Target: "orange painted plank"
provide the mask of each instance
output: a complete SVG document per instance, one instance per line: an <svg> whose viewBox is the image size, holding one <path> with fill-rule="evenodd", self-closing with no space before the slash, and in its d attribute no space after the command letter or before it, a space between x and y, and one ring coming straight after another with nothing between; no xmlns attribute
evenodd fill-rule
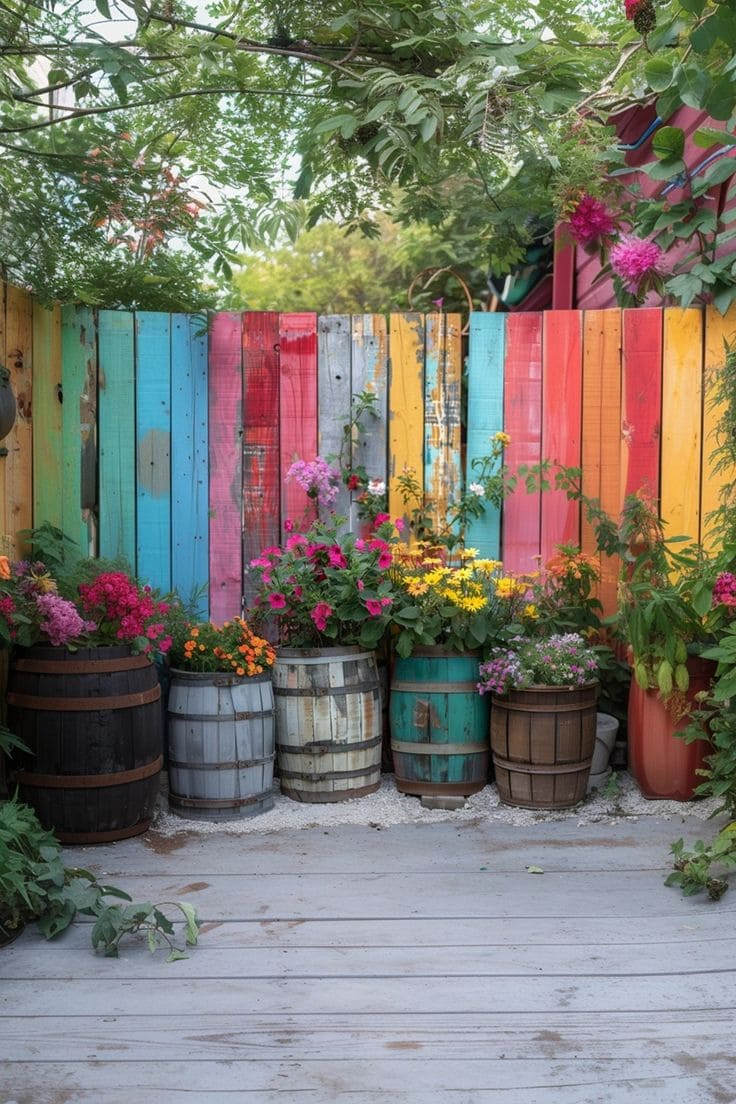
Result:
<svg viewBox="0 0 736 1104"><path fill-rule="evenodd" d="M32 424L33 391L32 384L32 299L27 293L8 284L6 292L5 364L10 373L11 385L16 397L17 413L15 424L2 443L9 453L3 460L5 471L4 493L2 502L4 534L14 537L19 530L31 527L33 521Z"/></svg>
<svg viewBox="0 0 736 1104"><path fill-rule="evenodd" d="M721 505L720 494L723 486L736 480L736 470L714 471L717 459L712 455L719 444L717 425L724 411L724 403L716 405L714 399L715 377L724 364L726 356L724 342L733 343L736 338L736 304L723 316L713 307L706 308L705 315L704 376L704 408L703 417L701 515L700 539L704 546L710 548L717 547L716 537L712 530L714 518L709 522L709 517Z"/></svg>
<svg viewBox="0 0 736 1104"><path fill-rule="evenodd" d="M581 460L582 372L582 337L581 312L572 310L546 312L544 319L542 392L542 457L552 462L554 472L556 466L580 468ZM562 543L578 543L580 538L580 511L578 502L568 500L564 492L551 489L542 495L541 532L542 565L553 555L556 546Z"/></svg>
<svg viewBox="0 0 736 1104"><path fill-rule="evenodd" d="M661 493L661 515L667 525L667 536L686 536L697 541L700 531L700 495L702 432L703 315L699 309L668 308L664 312L662 408Z"/></svg>
<svg viewBox="0 0 736 1104"><path fill-rule="evenodd" d="M620 485L623 497L644 490L655 499L659 499L660 485L660 451L662 384L662 341L663 311L658 308L639 308L623 310L622 330L621 465Z"/></svg>
<svg viewBox="0 0 736 1104"><path fill-rule="evenodd" d="M392 517L408 517L413 507L422 504L410 502L405 506L398 489L397 477L409 468L424 491L424 356L425 332L423 316L417 313L391 314L389 331L390 345L389 421L389 511Z"/></svg>
<svg viewBox="0 0 736 1104"><path fill-rule="evenodd" d="M512 473L521 465L537 465L541 459L542 378L542 313L511 313L506 316L506 347L504 367L504 406L503 429L512 438L505 451L505 460ZM539 493L529 495L522 485L504 502L502 518L502 555L505 569L510 572L527 574L539 569L541 522L541 497Z"/></svg>

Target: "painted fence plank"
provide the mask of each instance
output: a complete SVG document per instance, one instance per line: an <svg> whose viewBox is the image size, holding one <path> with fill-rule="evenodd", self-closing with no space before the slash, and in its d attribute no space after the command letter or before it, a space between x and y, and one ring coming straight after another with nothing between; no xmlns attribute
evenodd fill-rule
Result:
<svg viewBox="0 0 736 1104"><path fill-rule="evenodd" d="M622 329L621 489L624 497L642 490L657 500L660 493L660 452L662 385L662 347L663 311L658 308L638 308L623 310Z"/></svg>
<svg viewBox="0 0 736 1104"><path fill-rule="evenodd" d="M5 337L5 364L10 373L10 382L16 398L17 410L15 423L3 442L7 454L2 461L5 472L2 503L3 515L3 533L12 536L32 525L33 518L32 425L33 397L32 299L27 293L7 284L6 293Z"/></svg>
<svg viewBox="0 0 736 1104"><path fill-rule="evenodd" d="M135 321L136 333L136 570L141 579L164 593L171 589L171 320L168 314L161 312L137 312Z"/></svg>
<svg viewBox="0 0 736 1104"><path fill-rule="evenodd" d="M281 486L281 523L289 519L297 523L315 518L314 504L294 480L286 481L286 473L293 462L300 459L309 462L315 458L318 448L318 435L317 330L317 315L310 312L281 314L280 319L280 451Z"/></svg>
<svg viewBox="0 0 736 1104"><path fill-rule="evenodd" d="M244 407L243 426L243 554L246 567L265 547L277 544L280 538L279 419L279 318L276 312L249 312L244 315L243 338ZM245 571L245 597L247 606L251 604L255 593L255 580Z"/></svg>
<svg viewBox="0 0 736 1104"><path fill-rule="evenodd" d="M398 486L398 477L405 472L411 472L419 485L422 497L424 492L424 364L425 330L423 315L416 313L391 314L389 331L390 351L388 460L389 470L389 511L392 517L402 517L407 521L414 506L421 507L423 501L405 503Z"/></svg>
<svg viewBox="0 0 736 1104"><path fill-rule="evenodd" d="M5 332L5 314L6 284L0 279L0 364L6 365ZM6 721L6 709L4 696L4 690L7 677L7 651L0 650L0 689L3 693L0 697L0 721ZM13 536L5 531L5 521L3 516L0 535L0 554L15 556L16 552ZM5 439L0 442L0 501L5 502L6 496L5 490L6 484L6 464ZM4 767L0 767L0 780L4 779Z"/></svg>
<svg viewBox="0 0 736 1104"><path fill-rule="evenodd" d="M584 312L583 330L582 490L585 495L599 501L603 509L613 518L618 518L622 504L620 490L621 316L618 310L593 310ZM581 546L583 551L599 559L601 576L598 594L606 614L615 612L619 561L598 554L592 526L583 515L581 519Z"/></svg>
<svg viewBox="0 0 736 1104"><path fill-rule="evenodd" d="M714 471L717 461L712 455L720 443L717 431L718 422L724 411L725 404L715 402L715 378L724 365L726 354L724 342L732 345L736 336L736 306L732 306L724 317L713 307L706 307L705 314L703 427L702 452L702 472L700 540L708 548L718 547L716 537L712 530L713 521L708 519L721 504L720 493L723 485L734 481L736 474L733 470L720 472Z"/></svg>
<svg viewBox="0 0 736 1104"><path fill-rule="evenodd" d="M350 464L350 454L343 430L350 420L353 388L351 366L351 319L349 315L327 315L319 318L317 327L318 331L318 453L323 458L344 456L344 464ZM348 518L350 505L350 493L343 482L331 508L341 517ZM338 459L330 459L331 467L338 468Z"/></svg>
<svg viewBox="0 0 736 1104"><path fill-rule="evenodd" d="M582 332L580 312L571 310L546 312L544 319L543 373L542 378L542 458L552 462L552 480L557 466L580 468L581 458L582 372ZM568 500L564 492L551 489L542 494L541 525L541 543L542 565L552 556L558 543L579 543L579 503Z"/></svg>
<svg viewBox="0 0 736 1104"><path fill-rule="evenodd" d="M110 558L124 557L132 569L136 563L135 360L134 315L130 312L103 310L98 313L98 368L99 382L98 405L99 459L99 555Z"/></svg>
<svg viewBox="0 0 736 1104"><path fill-rule="evenodd" d="M365 391L375 394L374 413L363 418L364 431L354 434L352 449L352 464L354 468L364 468L369 479L387 484L388 470L388 345L386 320L383 315L353 315L351 335L352 389L354 397ZM359 491L351 493L350 514L350 531L358 532L361 525L358 502Z"/></svg>
<svg viewBox="0 0 736 1104"><path fill-rule="evenodd" d="M504 363L507 315L474 311L470 316L467 376L467 416L466 487L477 480L480 473L474 466L474 461L490 454L494 435L503 429ZM500 560L500 509L487 503L483 517L470 520L466 532L466 546L478 549L480 557Z"/></svg>
<svg viewBox="0 0 736 1104"><path fill-rule="evenodd" d="M80 555L95 555L97 547L96 491L97 481L97 338L95 312L86 307L63 306L62 311L62 385L63 393L62 428L63 476L62 527L66 535L76 542Z"/></svg>
<svg viewBox="0 0 736 1104"><path fill-rule="evenodd" d="M34 301L33 306L33 360L32 373L33 413L33 526L46 522L60 529L62 524L62 413L61 352L61 322L59 305L47 309Z"/></svg>
<svg viewBox="0 0 736 1104"><path fill-rule="evenodd" d="M242 444L241 440L243 407L242 358L242 326L240 314L224 312L213 315L209 339L208 405L209 415L209 488L210 521L209 530L210 615L217 624L240 614L242 607Z"/></svg>
<svg viewBox="0 0 736 1104"><path fill-rule="evenodd" d="M425 497L433 504L432 519L435 530L442 532L446 527L449 510L462 494L461 441L461 384L462 380L461 329L461 315L437 312L426 315L424 414L424 471Z"/></svg>
<svg viewBox="0 0 736 1104"><path fill-rule="evenodd" d="M699 309L666 308L664 312L663 353L661 478L661 514L667 526L667 536L685 536L697 541L700 531L700 495L702 420L702 361L703 315Z"/></svg>
<svg viewBox="0 0 736 1104"><path fill-rule="evenodd" d="M175 314L171 316L171 470L172 474L171 519L171 585L186 601L197 595L196 611L199 617L206 620L209 609L209 498L207 360L207 337L204 319L195 315Z"/></svg>
<svg viewBox="0 0 736 1104"><path fill-rule="evenodd" d="M504 363L504 430L511 440L505 451L505 461L513 474L521 465L537 465L541 459L542 393L542 350L543 330L541 313L532 312L507 315ZM522 483L505 502L502 514L502 556L505 569L510 572L524 574L538 570L541 544L541 496L539 492L527 493Z"/></svg>

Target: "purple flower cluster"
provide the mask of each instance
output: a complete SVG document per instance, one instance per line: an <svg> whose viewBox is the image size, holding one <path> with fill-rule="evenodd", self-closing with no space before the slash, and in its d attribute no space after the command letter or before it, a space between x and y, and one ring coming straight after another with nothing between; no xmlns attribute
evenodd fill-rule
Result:
<svg viewBox="0 0 736 1104"><path fill-rule="evenodd" d="M84 621L73 603L53 593L35 595L35 603L41 616L40 629L47 636L50 643L54 646L66 645L87 631L94 631L97 627L94 622Z"/></svg>
<svg viewBox="0 0 736 1104"><path fill-rule="evenodd" d="M510 689L521 689L536 685L565 686L581 686L596 679L598 668L597 656L578 633L554 634L543 640L520 640L514 650L494 649L491 659L480 667L480 681L477 686L481 694L489 692L502 695Z"/></svg>
<svg viewBox="0 0 736 1104"><path fill-rule="evenodd" d="M318 456L311 463L300 460L295 461L288 470L286 477L287 481L293 479L305 490L308 496L316 501L320 507L327 507L331 506L338 494L340 486L340 475L338 471L330 466L323 458Z"/></svg>
<svg viewBox="0 0 736 1104"><path fill-rule="evenodd" d="M488 693L503 695L508 689L519 685L522 674L521 662L517 653L496 647L492 653L492 658L480 665L479 673L481 680L478 684L478 689L481 695Z"/></svg>
<svg viewBox="0 0 736 1104"><path fill-rule="evenodd" d="M657 243L631 235L622 238L611 248L610 261L613 272L620 277L628 291L636 295L644 278L665 274L666 268L666 261L662 250Z"/></svg>

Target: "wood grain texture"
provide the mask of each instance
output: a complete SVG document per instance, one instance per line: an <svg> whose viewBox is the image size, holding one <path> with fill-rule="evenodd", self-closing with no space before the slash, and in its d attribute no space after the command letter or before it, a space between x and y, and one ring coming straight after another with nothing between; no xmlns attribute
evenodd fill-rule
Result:
<svg viewBox="0 0 736 1104"><path fill-rule="evenodd" d="M210 514L209 537L210 615L218 623L240 614L242 609L243 564L242 553L242 432L243 406L242 353L242 329L241 316L235 313L223 312L213 315L209 337L208 408L209 414L209 503Z"/></svg>
<svg viewBox="0 0 736 1104"><path fill-rule="evenodd" d="M582 490L586 497L598 500L605 511L614 519L618 518L622 504L620 489L621 355L621 312L617 310L590 311L584 313L583 326ZM594 532L583 511L581 519L581 545L583 552L598 559L601 575L598 594L607 615L615 612L619 560L598 554Z"/></svg>
<svg viewBox="0 0 736 1104"><path fill-rule="evenodd" d="M279 370L281 501L281 525L289 518L296 523L313 519L315 515L313 503L294 480L286 481L286 473L295 460L313 461L318 452L317 315L310 312L281 314L280 319L280 361Z"/></svg>
<svg viewBox="0 0 736 1104"><path fill-rule="evenodd" d="M352 385L353 396L367 390L375 395L374 414L364 417L364 431L354 433L352 445L352 463L355 468L363 467L369 478L387 484L388 476L388 339L386 319L381 315L353 315L351 333ZM351 493L349 525L351 531L358 532L361 526L356 499L361 491Z"/></svg>
<svg viewBox="0 0 736 1104"><path fill-rule="evenodd" d="M135 411L135 350L134 317L131 312L102 310L98 315L99 396L98 401L99 463L99 550L101 556L110 558L123 557L132 569L136 562L136 490Z"/></svg>
<svg viewBox="0 0 736 1104"><path fill-rule="evenodd" d="M29 528L33 520L33 352L32 329L33 310L31 297L26 292L7 284L6 291L5 335L5 364L10 373L10 383L15 395L17 408L15 423L3 442L8 454L2 460L5 476L2 505L3 513L3 533L15 537L19 530ZM20 551L20 545L16 540L16 549Z"/></svg>
<svg viewBox="0 0 736 1104"><path fill-rule="evenodd" d="M171 317L164 312L138 312L135 319L136 335L136 572L144 581L166 593L171 589Z"/></svg>
<svg viewBox="0 0 736 1104"><path fill-rule="evenodd" d="M171 469L172 473L171 518L171 583L181 596L188 599L195 594L199 595L196 607L200 618L207 619L209 608L209 481L207 363L208 341L203 319L193 315L175 314L171 316Z"/></svg>
<svg viewBox="0 0 736 1104"><path fill-rule="evenodd" d="M61 365L61 322L59 305L47 309L34 301L32 342L33 346L32 386L33 398L33 525L37 526L45 521L60 529L62 524L62 402Z"/></svg>
<svg viewBox="0 0 736 1104"><path fill-rule="evenodd" d="M663 348L661 482L661 515L666 523L668 536L684 536L697 541L700 531L700 498L702 435L703 314L699 309L667 308L664 313Z"/></svg>
<svg viewBox="0 0 736 1104"><path fill-rule="evenodd" d="M717 458L712 455L722 441L718 429L719 422L726 409L726 405L715 401L716 378L725 362L726 352L724 342L732 345L736 336L736 306L732 306L724 317L713 307L706 307L704 316L705 328L702 461L701 515L700 532L701 542L710 549L717 549L717 539L712 531L712 523L709 519L721 504L721 491L725 483L732 483L736 478L736 471L716 471Z"/></svg>
<svg viewBox="0 0 736 1104"><path fill-rule="evenodd" d="M557 466L579 468L581 462L582 362L582 329L580 312L560 310L544 314L543 374L542 379L542 458L551 461L553 475ZM580 512L578 503L568 500L564 492L552 489L542 494L541 523L541 543L542 565L551 557L556 546L562 543L578 544L580 537Z"/></svg>
<svg viewBox="0 0 736 1104"><path fill-rule="evenodd" d="M96 487L97 483L97 336L95 315L91 308L64 306L61 313L62 337L62 384L64 400L62 414L63 490L62 509L63 529L66 535L76 542L80 555L95 555L97 547Z"/></svg>
<svg viewBox="0 0 736 1104"><path fill-rule="evenodd" d="M507 316L493 313L473 312L470 317L467 371L467 409L466 486L478 480L479 472L474 465L475 461L490 454L495 434L504 429L504 366ZM466 546L478 549L480 557L500 559L500 524L501 510L486 502L484 516L470 520L466 530Z"/></svg>
<svg viewBox="0 0 736 1104"><path fill-rule="evenodd" d="M245 592L246 606L252 602L257 581L250 576L247 569L250 560L258 556L265 547L278 544L280 538L279 431L279 318L276 312L249 312L243 315L243 359L244 389L243 440L243 543L245 571Z"/></svg>
<svg viewBox="0 0 736 1104"><path fill-rule="evenodd" d="M543 333L541 313L509 314L506 320L506 342L504 364L504 431L512 438L505 451L505 461L513 473L522 465L536 465L541 461L542 405L542 347ZM504 503L502 519L502 557L506 571L525 574L538 570L541 545L541 493L528 494L522 484Z"/></svg>
<svg viewBox="0 0 736 1104"><path fill-rule="evenodd" d="M462 494L461 435L461 385L462 363L461 334L462 324L460 314L445 314L440 312L428 314L426 320L424 412L424 479L426 499L433 504L432 516L434 528L441 533L447 526L448 512Z"/></svg>
<svg viewBox="0 0 736 1104"><path fill-rule="evenodd" d="M340 456L344 438L344 428L350 421L353 392L351 362L351 319L349 315L326 315L319 318L317 323L318 343L318 454L324 458ZM350 492L341 480L338 494L332 507L337 515L347 518L350 510ZM345 463L349 464L351 450L346 447ZM329 461L333 468L338 469L338 460L334 459Z"/></svg>
<svg viewBox="0 0 736 1104"><path fill-rule="evenodd" d="M660 453L662 386L662 346L663 312L657 308L636 308L622 311L622 330L621 489L624 497L642 490L655 499L660 497Z"/></svg>
<svg viewBox="0 0 736 1104"><path fill-rule="evenodd" d="M388 466L389 473L388 496L390 516L407 519L414 505L421 506L422 502L405 504L398 488L397 478L405 471L411 471L419 484L422 497L424 493L424 363L425 331L423 316L417 313L391 314L389 325L390 357L389 397Z"/></svg>

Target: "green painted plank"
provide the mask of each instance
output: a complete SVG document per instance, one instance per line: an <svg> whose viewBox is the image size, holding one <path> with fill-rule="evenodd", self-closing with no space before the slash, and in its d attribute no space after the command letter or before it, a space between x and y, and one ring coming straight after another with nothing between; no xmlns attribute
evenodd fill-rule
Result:
<svg viewBox="0 0 736 1104"><path fill-rule="evenodd" d="M96 416L97 372L96 323L93 311L87 307L64 306L62 310L62 387L63 391L62 432L63 482L62 491L62 527L66 535L76 542L82 555L96 553Z"/></svg>
<svg viewBox="0 0 736 1104"><path fill-rule="evenodd" d="M470 317L468 364L467 371L467 429L466 486L477 481L479 471L473 467L473 461L490 454L492 436L503 428L503 373L505 338L505 316L497 313L473 312ZM477 548L480 556L498 560L500 552L500 510L487 503L484 516L469 521L466 532L467 547Z"/></svg>
<svg viewBox="0 0 736 1104"><path fill-rule="evenodd" d="M33 523L35 527L45 521L58 528L62 528L62 471L63 463L61 361L61 322L59 306L48 309L34 302L33 307L33 361L32 365L33 421Z"/></svg>
<svg viewBox="0 0 736 1104"><path fill-rule="evenodd" d="M99 388L99 491L100 505L99 528L99 548L101 557L124 557L132 568L136 558L135 501L135 386L134 319L130 312L104 310L99 312L98 325Z"/></svg>

